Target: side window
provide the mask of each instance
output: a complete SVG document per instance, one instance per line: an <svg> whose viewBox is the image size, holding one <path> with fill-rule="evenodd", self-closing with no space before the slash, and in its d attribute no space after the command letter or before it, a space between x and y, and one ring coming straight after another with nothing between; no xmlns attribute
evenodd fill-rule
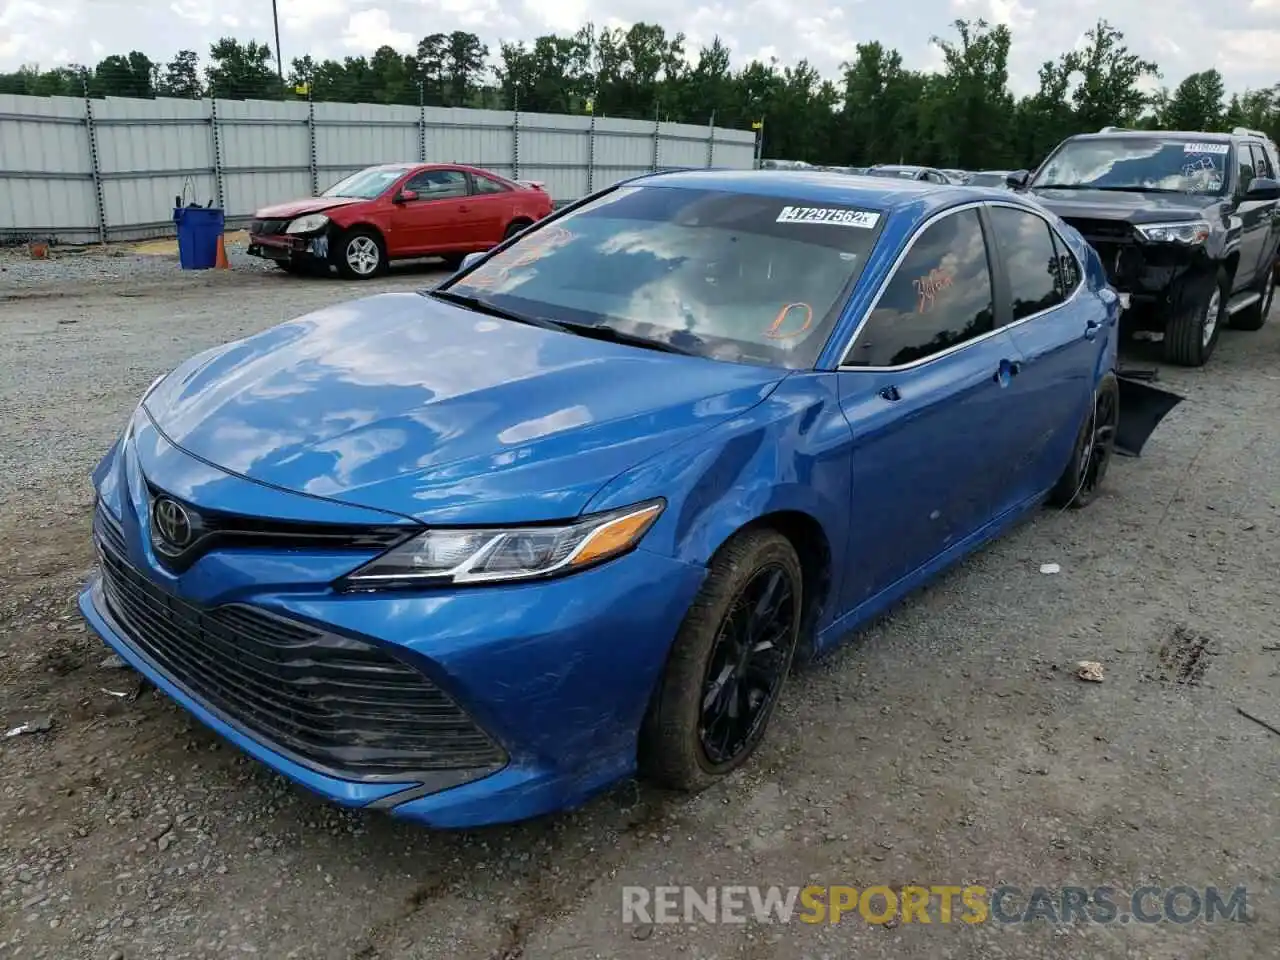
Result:
<svg viewBox="0 0 1280 960"><path fill-rule="evenodd" d="M916 362L994 330L993 292L985 240L977 210L972 208L942 217L920 233L899 266L845 358L844 365L858 367L892 367Z"/></svg>
<svg viewBox="0 0 1280 960"><path fill-rule="evenodd" d="M420 199L426 200L452 198L466 196L468 192L466 177L462 171L454 170L428 170L414 176L405 184L405 189L417 192Z"/></svg>
<svg viewBox="0 0 1280 960"><path fill-rule="evenodd" d="M491 194L508 192L508 188L494 179L478 174L473 174L472 178L474 185L476 194Z"/></svg>
<svg viewBox="0 0 1280 960"><path fill-rule="evenodd" d="M1242 195L1246 192L1250 183L1256 175L1251 154L1247 144L1238 144L1236 148L1238 163L1238 181L1236 190L1237 194Z"/></svg>
<svg viewBox="0 0 1280 960"><path fill-rule="evenodd" d="M1252 149L1255 172L1255 177L1275 178L1275 173L1271 166L1270 162L1262 145L1260 144L1253 144Z"/></svg>
<svg viewBox="0 0 1280 960"><path fill-rule="evenodd" d="M947 182L946 178L939 174L933 172L929 172L924 176L928 181L937 184L946 184Z"/></svg>
<svg viewBox="0 0 1280 960"><path fill-rule="evenodd" d="M1039 216L1009 207L994 206L990 208L992 226L1009 281L1013 322L1059 305L1065 300L1058 269L1058 257L1048 223Z"/></svg>
<svg viewBox="0 0 1280 960"><path fill-rule="evenodd" d="M1058 269L1058 279L1064 300L1069 298L1082 281L1083 277L1082 268L1075 255L1065 241L1056 231L1052 231L1054 244L1057 255Z"/></svg>

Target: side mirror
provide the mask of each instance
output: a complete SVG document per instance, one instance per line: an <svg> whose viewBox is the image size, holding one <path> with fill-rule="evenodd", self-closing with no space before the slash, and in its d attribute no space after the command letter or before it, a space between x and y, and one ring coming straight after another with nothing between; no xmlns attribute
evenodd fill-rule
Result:
<svg viewBox="0 0 1280 960"><path fill-rule="evenodd" d="M487 254L482 251L480 252L473 252L466 255L461 262L458 272L466 271L476 264L480 260Z"/></svg>
<svg viewBox="0 0 1280 960"><path fill-rule="evenodd" d="M1029 171L1025 169L1021 169L1007 174L1006 179L1006 185L1014 189L1019 189L1025 186L1029 179Z"/></svg>
<svg viewBox="0 0 1280 960"><path fill-rule="evenodd" d="M1249 184L1244 199L1264 201L1280 199L1280 181L1265 177L1256 177Z"/></svg>
<svg viewBox="0 0 1280 960"><path fill-rule="evenodd" d="M419 198L417 192L412 190L401 190L394 199L394 202L399 203L404 203L417 200Z"/></svg>

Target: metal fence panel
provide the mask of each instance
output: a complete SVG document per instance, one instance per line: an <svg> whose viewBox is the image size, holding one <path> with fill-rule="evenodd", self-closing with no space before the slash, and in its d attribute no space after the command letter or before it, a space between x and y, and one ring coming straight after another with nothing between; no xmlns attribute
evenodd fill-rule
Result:
<svg viewBox="0 0 1280 960"><path fill-rule="evenodd" d="M65 235L78 241L96 238L95 203L84 101L76 98L0 95L0 230L39 236L52 234Z"/></svg>
<svg viewBox="0 0 1280 960"><path fill-rule="evenodd" d="M316 193L370 163L420 160L471 164L514 178L541 181L558 203L568 201L623 178L671 167L752 167L755 135L748 131L649 121L449 108L282 101L91 99L0 95L0 238L52 238L71 243L171 235L174 199L222 206L231 224L243 223L260 207Z"/></svg>

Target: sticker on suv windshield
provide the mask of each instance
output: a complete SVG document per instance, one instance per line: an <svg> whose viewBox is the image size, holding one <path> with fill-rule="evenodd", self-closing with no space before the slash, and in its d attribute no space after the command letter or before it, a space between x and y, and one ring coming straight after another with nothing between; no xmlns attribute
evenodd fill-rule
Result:
<svg viewBox="0 0 1280 960"><path fill-rule="evenodd" d="M879 219L879 213L841 208L821 208L790 206L784 206L774 222L783 223L814 223L871 229L875 227Z"/></svg>
<svg viewBox="0 0 1280 960"><path fill-rule="evenodd" d="M1211 154L1224 155L1228 153L1228 145L1221 143L1193 143L1184 144L1184 153L1195 154Z"/></svg>

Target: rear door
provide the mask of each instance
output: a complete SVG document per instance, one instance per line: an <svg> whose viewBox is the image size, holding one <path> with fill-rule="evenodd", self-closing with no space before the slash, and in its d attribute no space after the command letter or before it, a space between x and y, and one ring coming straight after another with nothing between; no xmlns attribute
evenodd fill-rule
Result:
<svg viewBox="0 0 1280 960"><path fill-rule="evenodd" d="M1010 402L1004 423L1013 453L999 467L1008 477L1000 486L1003 497L996 509L1006 510L1052 486L1066 467L1080 426L1091 404L1094 371L1106 338L1113 335L1101 304L1084 288L1082 267L1045 217L1013 204L991 203L987 210L996 259L1001 264L1000 317L1021 354L1020 365L1009 390Z"/></svg>
<svg viewBox="0 0 1280 960"><path fill-rule="evenodd" d="M852 430L850 529L851 556L842 590L844 610L852 610L881 595L981 529L994 516L1004 420L1007 416L1009 371L1018 354L1007 332L996 328L994 287L979 205L971 204L936 216L918 231L853 338L839 371L841 405Z"/></svg>
<svg viewBox="0 0 1280 960"><path fill-rule="evenodd" d="M473 171L470 175L472 187L471 217L477 241L480 245L476 249L486 249L500 242L507 225L511 221L514 196L514 190L494 178Z"/></svg>
<svg viewBox="0 0 1280 960"><path fill-rule="evenodd" d="M426 254L465 245L472 240L468 235L469 187L466 173L462 170L438 168L422 171L413 175L402 185L402 191L412 191L417 197L395 205L391 216L392 236L388 241L393 250L405 254Z"/></svg>

